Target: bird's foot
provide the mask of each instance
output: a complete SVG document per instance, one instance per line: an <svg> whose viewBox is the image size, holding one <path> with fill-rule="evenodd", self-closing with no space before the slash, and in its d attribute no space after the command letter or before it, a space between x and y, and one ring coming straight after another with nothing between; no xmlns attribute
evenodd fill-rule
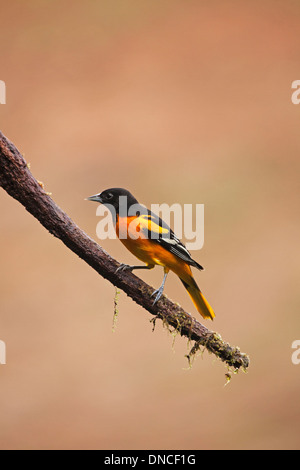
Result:
<svg viewBox="0 0 300 470"><path fill-rule="evenodd" d="M154 306L157 302L161 297L163 293L164 288L163 287L162 285L160 288L154 291L151 295L151 297L156 296L154 301L153 304Z"/></svg>
<svg viewBox="0 0 300 470"><path fill-rule="evenodd" d="M118 272L123 272L129 270L131 271L132 270L132 266L125 264L120 264L120 265L115 272L117 273Z"/></svg>

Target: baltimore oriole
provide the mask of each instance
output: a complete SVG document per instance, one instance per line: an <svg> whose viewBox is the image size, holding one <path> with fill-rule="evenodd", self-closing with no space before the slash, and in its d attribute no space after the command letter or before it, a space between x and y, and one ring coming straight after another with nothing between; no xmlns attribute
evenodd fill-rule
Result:
<svg viewBox="0 0 300 470"><path fill-rule="evenodd" d="M117 236L129 251L146 264L146 266L132 266L121 264L118 270L151 269L158 265L164 267L164 277L161 287L152 295L156 295L154 303L158 301L163 293L167 275L170 270L177 274L190 296L198 312L205 318L213 319L215 316L213 310L201 292L192 275L191 266L203 271L202 266L193 260L189 252L164 221L144 206L139 203L129 191L121 188L111 188L87 199L103 204L111 211Z"/></svg>

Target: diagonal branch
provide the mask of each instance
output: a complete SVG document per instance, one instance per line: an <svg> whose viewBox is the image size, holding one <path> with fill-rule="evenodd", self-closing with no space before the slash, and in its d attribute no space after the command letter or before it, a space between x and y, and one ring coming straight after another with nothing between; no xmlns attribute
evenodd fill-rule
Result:
<svg viewBox="0 0 300 470"><path fill-rule="evenodd" d="M162 318L163 322L191 340L195 342L188 357L189 361L198 350L202 346L225 362L229 366L236 370L241 369L246 370L249 366L249 356L240 352L239 348L233 347L223 341L219 335L204 326L188 314L178 305L174 303L164 296L154 305L151 296L154 289L130 272L116 272L119 263L115 260L87 235L59 208L45 191L40 183L35 179L23 157L14 145L0 132L0 186L11 196L17 200L53 235L62 241L65 245L93 268L103 277L122 290L136 302L157 318Z"/></svg>

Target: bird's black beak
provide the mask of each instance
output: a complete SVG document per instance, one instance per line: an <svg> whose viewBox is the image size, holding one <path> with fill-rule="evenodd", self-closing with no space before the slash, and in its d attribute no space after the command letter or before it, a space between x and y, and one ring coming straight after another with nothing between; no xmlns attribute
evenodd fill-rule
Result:
<svg viewBox="0 0 300 470"><path fill-rule="evenodd" d="M102 200L99 194L97 195L95 195L87 198L86 200L95 202L102 203Z"/></svg>

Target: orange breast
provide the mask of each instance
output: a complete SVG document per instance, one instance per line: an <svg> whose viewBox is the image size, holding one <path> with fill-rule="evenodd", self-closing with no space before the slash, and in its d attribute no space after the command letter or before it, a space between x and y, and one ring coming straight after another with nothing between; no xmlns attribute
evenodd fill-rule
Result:
<svg viewBox="0 0 300 470"><path fill-rule="evenodd" d="M139 232L138 227L138 217L132 217L124 218L117 217L116 230L117 235L126 248L139 259L149 265L160 265L168 268L181 277L190 276L191 274L191 270L189 265L175 255L171 253L160 245L154 240L148 239L143 232Z"/></svg>

